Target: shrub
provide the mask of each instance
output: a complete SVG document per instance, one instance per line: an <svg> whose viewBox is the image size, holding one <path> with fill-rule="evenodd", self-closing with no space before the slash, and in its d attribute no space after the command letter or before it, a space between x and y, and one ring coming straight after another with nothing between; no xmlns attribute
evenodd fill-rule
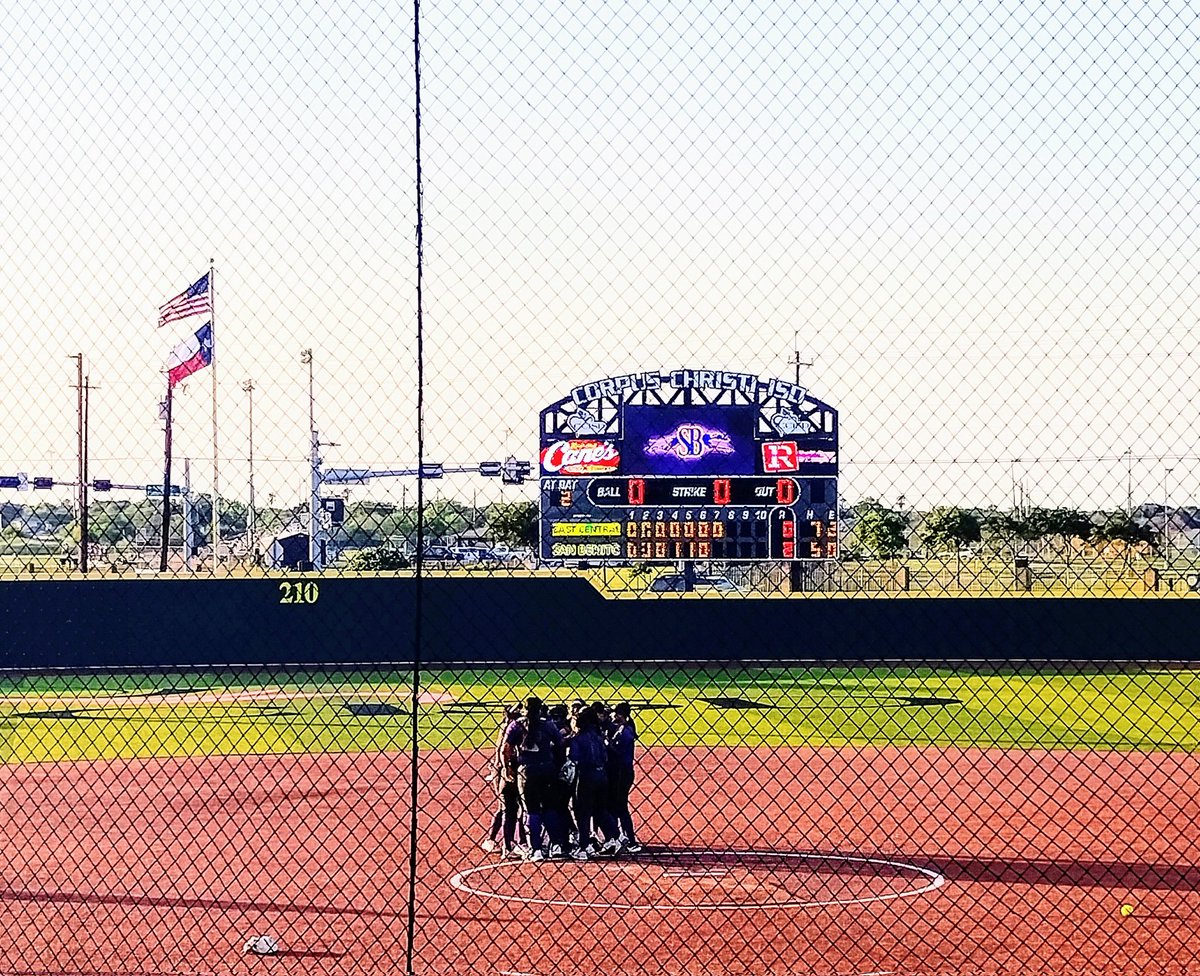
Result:
<svg viewBox="0 0 1200 976"><path fill-rule="evenodd" d="M369 571L407 569L410 565L408 557L402 552L394 547L388 546L377 546L358 550L348 556L346 561L349 568L353 570Z"/></svg>

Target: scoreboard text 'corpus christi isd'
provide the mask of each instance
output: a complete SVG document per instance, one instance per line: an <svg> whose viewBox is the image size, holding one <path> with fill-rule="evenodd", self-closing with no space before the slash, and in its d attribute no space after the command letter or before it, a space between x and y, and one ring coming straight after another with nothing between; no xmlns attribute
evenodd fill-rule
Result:
<svg viewBox="0 0 1200 976"><path fill-rule="evenodd" d="M540 413L540 542L542 559L604 562L826 560L837 556L837 496L838 440L837 411L788 381L717 370L677 370L629 374L586 383Z"/></svg>

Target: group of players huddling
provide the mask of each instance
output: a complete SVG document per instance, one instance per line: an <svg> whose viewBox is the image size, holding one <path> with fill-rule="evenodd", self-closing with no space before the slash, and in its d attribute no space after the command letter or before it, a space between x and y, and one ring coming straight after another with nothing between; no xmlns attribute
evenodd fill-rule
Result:
<svg viewBox="0 0 1200 976"><path fill-rule="evenodd" d="M523 858L533 862L562 858L586 861L595 857L640 852L643 848L636 840L628 801L634 778L634 751L637 734L627 701L610 710L605 703L557 705L546 710L538 697L528 697L523 715L520 706L506 707L489 777L495 786L498 802L490 833L481 846L488 852L499 851L504 859Z"/></svg>

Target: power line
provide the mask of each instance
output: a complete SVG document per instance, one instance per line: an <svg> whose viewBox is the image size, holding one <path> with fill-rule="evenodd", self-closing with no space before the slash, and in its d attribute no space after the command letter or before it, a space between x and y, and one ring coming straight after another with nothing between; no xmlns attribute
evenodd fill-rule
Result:
<svg viewBox="0 0 1200 976"><path fill-rule="evenodd" d="M838 462L841 466L873 467L925 465L930 466L950 465L971 466L1022 464L1057 464L1111 462L1124 462L1130 460L1137 462L1200 461L1200 455L1166 454L1129 455L1123 452L1113 455L1067 456L1047 455L1012 457L962 458L958 457L944 458L880 459L861 460L843 455Z"/></svg>

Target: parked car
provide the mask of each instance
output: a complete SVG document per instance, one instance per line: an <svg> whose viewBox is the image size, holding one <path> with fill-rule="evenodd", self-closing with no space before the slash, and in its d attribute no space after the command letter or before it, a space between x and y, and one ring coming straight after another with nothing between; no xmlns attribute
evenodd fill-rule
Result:
<svg viewBox="0 0 1200 976"><path fill-rule="evenodd" d="M693 592L738 592L738 587L725 576L715 576L695 575L693 579ZM686 581L683 574L664 574L654 578L649 587L650 592L686 592Z"/></svg>
<svg viewBox="0 0 1200 976"><path fill-rule="evenodd" d="M477 563L489 561L493 558L491 551L485 547L479 546L456 546L451 549L453 558L459 563Z"/></svg>
<svg viewBox="0 0 1200 976"><path fill-rule="evenodd" d="M527 567L536 564L536 556L532 549L525 547L513 547L502 543L492 547L488 558L492 561L499 563L506 567L513 568Z"/></svg>

